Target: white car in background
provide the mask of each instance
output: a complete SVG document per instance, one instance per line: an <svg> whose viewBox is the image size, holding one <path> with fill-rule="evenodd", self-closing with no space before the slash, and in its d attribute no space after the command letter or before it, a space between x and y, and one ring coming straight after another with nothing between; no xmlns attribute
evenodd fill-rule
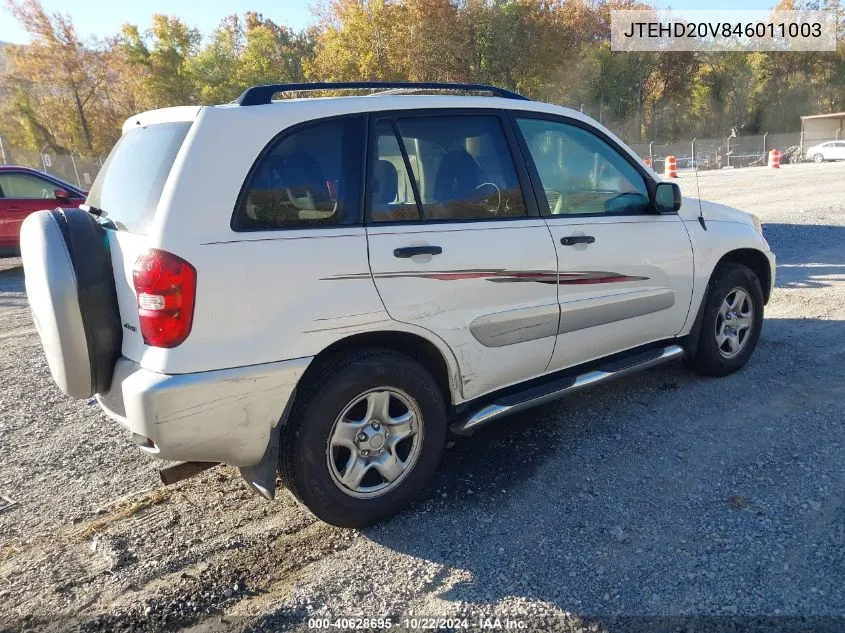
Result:
<svg viewBox="0 0 845 633"><path fill-rule="evenodd" d="M725 376L745 366L756 346L775 277L775 260L756 216L720 205L682 198L678 184L663 181L611 132L582 113L488 86L381 83L253 86L231 105L164 109L133 116L98 176L82 209L37 211L23 223L22 248L27 294L52 375L65 394L82 399L92 397L151 456L185 462L162 470L172 482L220 461L238 467L251 488L272 499L278 471L289 490L322 520L341 526L363 526L391 516L426 489L433 478L449 432L466 436L495 419L681 357L702 375ZM390 89L386 94L273 100L275 93L316 89ZM422 89L492 93L494 97L414 94ZM736 396L726 387L726 416Z"/></svg>
<svg viewBox="0 0 845 633"><path fill-rule="evenodd" d="M825 161L840 160L845 160L845 140L838 141L830 141L813 146L808 149L806 153L806 158L820 164Z"/></svg>

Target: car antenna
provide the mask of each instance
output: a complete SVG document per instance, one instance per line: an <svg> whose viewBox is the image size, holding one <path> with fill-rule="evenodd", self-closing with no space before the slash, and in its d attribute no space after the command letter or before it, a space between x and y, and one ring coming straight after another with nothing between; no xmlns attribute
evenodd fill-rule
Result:
<svg viewBox="0 0 845 633"><path fill-rule="evenodd" d="M692 138L692 161L696 185L698 199L699 213L698 221L704 230L706 231L707 227L704 219L701 198L698 173L698 163L696 159L695 148L695 144L696 138Z"/></svg>

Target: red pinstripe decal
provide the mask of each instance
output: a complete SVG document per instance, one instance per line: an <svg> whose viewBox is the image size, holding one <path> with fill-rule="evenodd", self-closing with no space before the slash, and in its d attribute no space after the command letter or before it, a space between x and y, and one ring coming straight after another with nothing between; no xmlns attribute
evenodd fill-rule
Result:
<svg viewBox="0 0 845 633"><path fill-rule="evenodd" d="M584 285L627 282L632 281L645 281L648 277L625 275L613 272L603 271L565 272L558 273L554 271L512 271L489 269L485 270L398 272L377 273L373 276L377 279L410 278L430 279L444 281L480 279L498 283L506 283L529 282L564 285ZM347 279L367 279L371 275L364 273L341 275L329 278L334 280Z"/></svg>

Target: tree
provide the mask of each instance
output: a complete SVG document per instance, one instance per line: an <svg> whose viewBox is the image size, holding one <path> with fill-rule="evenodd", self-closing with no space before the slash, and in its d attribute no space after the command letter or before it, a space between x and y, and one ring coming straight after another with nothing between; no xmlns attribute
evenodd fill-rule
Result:
<svg viewBox="0 0 845 633"><path fill-rule="evenodd" d="M191 75L195 78L198 88L198 98L201 103L223 103L229 101L237 95L239 82L238 78L240 62L246 43L243 23L237 15L231 15L224 19L212 35L210 42L191 60Z"/></svg>
<svg viewBox="0 0 845 633"><path fill-rule="evenodd" d="M801 113L845 110L845 22L839 22L839 44L836 52L786 53L687 53L671 52L619 53L609 47L611 10L650 7L639 0L330 0L322 6L316 26L299 33L256 12L227 16L207 38L177 18L154 14L148 29L126 24L120 33L100 41L82 42L67 15L45 13L38 0L8 0L12 13L30 33L33 42L25 47L8 46L0 52L6 65L0 63L0 130L8 144L38 149L46 145L56 151L103 152L117 140L122 122L136 112L160 106L228 103L249 85L280 82L358 80L443 81L486 83L512 88L535 99L569 104L599 119L628 140L657 139L663 142L685 137L723 136L734 126L741 134L797 130ZM841 0L783 0L778 8L841 11Z"/></svg>
<svg viewBox="0 0 845 633"><path fill-rule="evenodd" d="M308 78L326 81L353 80L395 80L408 78L408 55L404 45L396 35L395 29L405 23L406 5L385 0L334 0L324 16L314 48L314 58L305 67Z"/></svg>
<svg viewBox="0 0 845 633"><path fill-rule="evenodd" d="M153 16L151 29L142 35L136 25L125 25L122 30L121 42L127 63L143 70L142 83L145 105L150 108L155 108L178 104L188 104L196 102L198 92L192 69L191 59L197 52L201 38L199 31L186 25L178 18L158 14Z"/></svg>
<svg viewBox="0 0 845 633"><path fill-rule="evenodd" d="M13 16L18 19L33 39L28 46L9 46L6 52L6 66L3 83L6 93L6 109L19 126L18 133L36 143L46 144L56 151L83 150L94 151L95 145L90 122L91 112L96 102L95 97L105 78L104 67L101 56L95 45L86 47L80 39L69 17L60 13L48 14L37 0L9 1L8 6Z"/></svg>

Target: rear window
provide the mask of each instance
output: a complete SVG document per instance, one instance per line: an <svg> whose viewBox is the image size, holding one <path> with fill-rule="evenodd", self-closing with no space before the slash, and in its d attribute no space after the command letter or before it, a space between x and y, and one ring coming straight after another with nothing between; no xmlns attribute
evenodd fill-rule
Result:
<svg viewBox="0 0 845 633"><path fill-rule="evenodd" d="M88 195L87 204L101 209L105 217L112 221L118 229L136 233L145 233L151 223L165 183L176 156L191 126L191 122L168 122L133 129L123 135L113 149L94 182Z"/></svg>

